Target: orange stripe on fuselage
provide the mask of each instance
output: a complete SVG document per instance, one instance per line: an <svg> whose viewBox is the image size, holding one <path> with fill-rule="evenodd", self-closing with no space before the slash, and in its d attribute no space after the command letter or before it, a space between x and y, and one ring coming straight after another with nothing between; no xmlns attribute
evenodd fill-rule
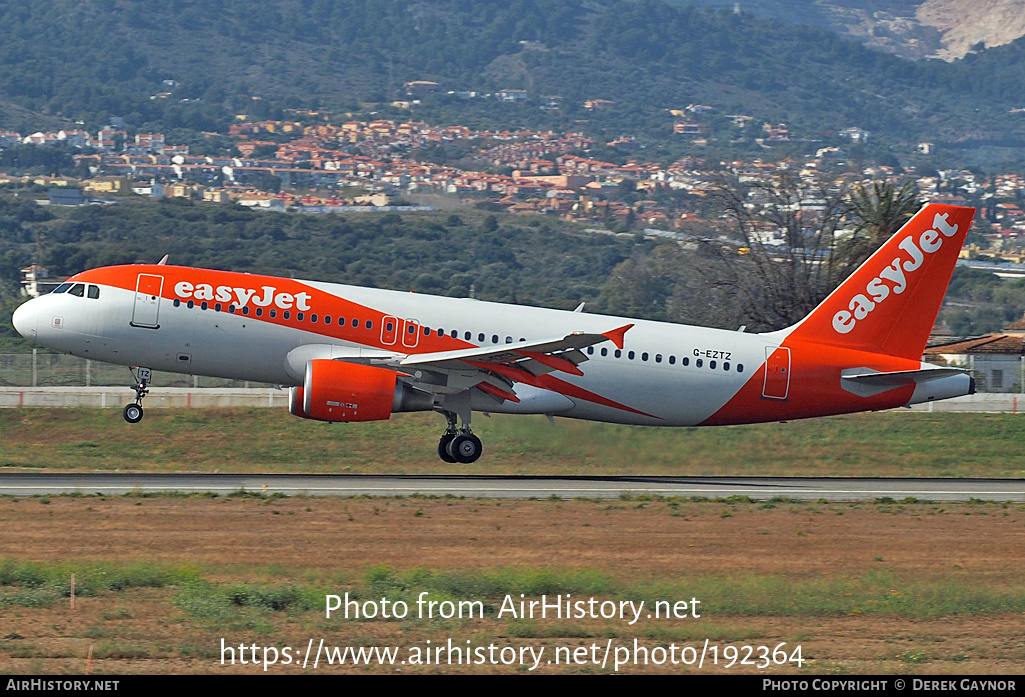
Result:
<svg viewBox="0 0 1025 697"><path fill-rule="evenodd" d="M213 290L214 298L207 300L210 308L206 312L214 312L213 306L219 301L225 314L230 304L237 306L235 314L246 319L311 332L323 336L371 347L400 351L404 353L426 353L476 347L472 343L448 336L437 336L436 330L425 336L419 324L417 346L413 348L402 346L402 326L394 331L395 343L385 345L381 340L384 318L393 316L292 279L172 266L139 265L100 268L75 275L74 280L108 285L135 292L137 276L141 273L164 276L162 297L169 300L194 301L198 310L202 301L196 298L196 287L204 284ZM270 304L264 307L264 315L257 317L255 298L261 300L267 295L266 287L274 289ZM218 288L231 288L231 300L216 300ZM235 288L255 292L240 304ZM287 308L276 304L274 300L282 294L292 295L292 303L282 302ZM192 290L181 296L175 291L179 283L191 284ZM299 310L295 299L301 294L308 297L305 301L306 310ZM332 323L328 325L323 322L324 316L332 316ZM336 323L339 317L346 319L345 327ZM242 306L251 308L248 315L242 315ZM309 321L312 314L318 315L318 323ZM351 319L359 319L359 327L353 327ZM282 315L286 309L291 314L287 321ZM296 318L299 312L305 314L302 322ZM274 319L268 315L271 309L276 310ZM372 323L370 329L365 325L368 320Z"/></svg>

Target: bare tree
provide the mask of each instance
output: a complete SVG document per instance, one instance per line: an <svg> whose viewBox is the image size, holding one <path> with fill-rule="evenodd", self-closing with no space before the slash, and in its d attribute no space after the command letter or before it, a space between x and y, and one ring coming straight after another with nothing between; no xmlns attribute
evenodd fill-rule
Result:
<svg viewBox="0 0 1025 697"><path fill-rule="evenodd" d="M753 330L771 330L788 326L803 318L902 225L920 206L911 181L899 187L891 183L877 183L869 187L849 187L826 180L807 182L794 172L783 170L771 178L751 183L724 180L714 193L714 202L727 226L728 243L720 239L704 239L702 245L709 262L702 270L712 284L730 287L739 298L745 320Z"/></svg>
<svg viewBox="0 0 1025 697"><path fill-rule="evenodd" d="M850 268L836 252L841 242L840 232L852 207L844 193L824 182L806 183L794 172L783 170L770 179L749 183L724 180L714 192L714 202L726 224L729 243L707 238L702 245L710 262L704 270L713 284L730 286L740 299L746 321L753 329L766 330L784 327L806 315L849 273Z"/></svg>

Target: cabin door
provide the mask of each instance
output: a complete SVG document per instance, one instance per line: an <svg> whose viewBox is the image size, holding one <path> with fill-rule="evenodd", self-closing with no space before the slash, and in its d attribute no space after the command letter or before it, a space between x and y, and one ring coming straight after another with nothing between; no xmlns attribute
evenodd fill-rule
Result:
<svg viewBox="0 0 1025 697"><path fill-rule="evenodd" d="M132 322L132 326L155 329L159 327L159 307L163 281L163 276L145 274L138 275Z"/></svg>
<svg viewBox="0 0 1025 697"><path fill-rule="evenodd" d="M790 349L785 347L765 347L766 356L765 373L762 396L769 399L786 400L788 396L791 367L791 360Z"/></svg>

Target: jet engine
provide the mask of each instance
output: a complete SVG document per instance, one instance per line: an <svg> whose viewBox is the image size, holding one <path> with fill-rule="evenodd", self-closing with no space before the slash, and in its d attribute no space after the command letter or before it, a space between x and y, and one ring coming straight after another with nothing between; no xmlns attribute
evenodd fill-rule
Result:
<svg viewBox="0 0 1025 697"><path fill-rule="evenodd" d="M433 395L398 380L399 373L383 368L326 359L318 359L307 362L303 386L290 389L290 413L304 418L334 422L344 422L388 420L391 413L399 412L432 410L434 404Z"/></svg>

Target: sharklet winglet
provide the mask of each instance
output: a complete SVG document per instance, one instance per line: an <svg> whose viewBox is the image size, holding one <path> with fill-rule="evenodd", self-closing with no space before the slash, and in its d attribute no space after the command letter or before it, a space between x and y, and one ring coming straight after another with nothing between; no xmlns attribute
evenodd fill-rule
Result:
<svg viewBox="0 0 1025 697"><path fill-rule="evenodd" d="M613 342L618 349L623 349L625 333L635 325L631 323L610 331L602 333L602 335Z"/></svg>

